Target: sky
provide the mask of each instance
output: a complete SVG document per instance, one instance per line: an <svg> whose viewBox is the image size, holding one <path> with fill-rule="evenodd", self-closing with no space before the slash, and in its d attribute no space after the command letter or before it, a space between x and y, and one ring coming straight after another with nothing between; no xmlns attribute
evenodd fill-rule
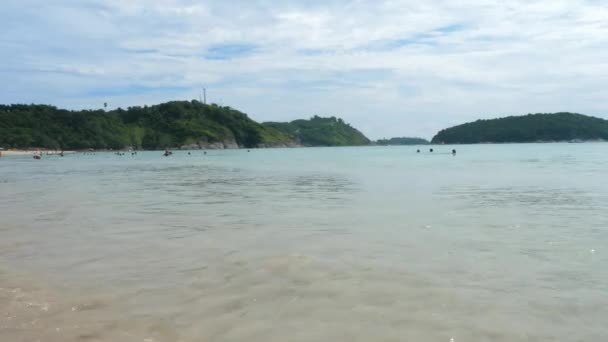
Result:
<svg viewBox="0 0 608 342"><path fill-rule="evenodd" d="M0 103L43 103L71 109L101 108L106 101L109 108L157 104L165 101L198 99L205 86L208 102L229 106L245 112L256 121L285 121L317 115L341 117L372 139L399 136L431 137L440 129L473 120L540 112L570 111L608 118L608 0L386 0L310 0L306 1L284 0L2 0L0 8Z"/></svg>

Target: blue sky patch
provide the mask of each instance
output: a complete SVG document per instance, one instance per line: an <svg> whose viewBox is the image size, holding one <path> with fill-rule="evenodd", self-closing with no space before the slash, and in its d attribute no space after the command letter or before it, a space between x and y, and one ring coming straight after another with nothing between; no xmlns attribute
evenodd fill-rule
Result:
<svg viewBox="0 0 608 342"><path fill-rule="evenodd" d="M437 28L431 31L414 34L408 37L397 39L372 42L365 50L382 51L389 51L398 49L407 46L417 45L420 46L438 46L437 38L453 33L465 30L467 27L463 24L455 24Z"/></svg>
<svg viewBox="0 0 608 342"><path fill-rule="evenodd" d="M227 44L219 44L211 46L207 51L205 55L205 59L216 60L227 60L237 58L245 57L250 55L256 50L257 46L253 44L245 43L229 43Z"/></svg>
<svg viewBox="0 0 608 342"><path fill-rule="evenodd" d="M466 25L462 24L454 24L452 25L444 26L436 29L434 32L443 33L441 34L446 34L463 31L466 29Z"/></svg>
<svg viewBox="0 0 608 342"><path fill-rule="evenodd" d="M138 54L152 54L157 53L160 51L156 49L133 49L131 50L125 50L128 52Z"/></svg>

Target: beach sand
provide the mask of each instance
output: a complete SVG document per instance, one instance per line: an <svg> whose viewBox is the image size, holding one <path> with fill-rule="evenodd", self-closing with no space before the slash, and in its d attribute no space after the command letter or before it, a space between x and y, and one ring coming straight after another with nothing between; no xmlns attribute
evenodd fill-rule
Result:
<svg viewBox="0 0 608 342"><path fill-rule="evenodd" d="M24 155L32 155L37 151L33 151L15 150L0 150L0 153L4 156Z"/></svg>
<svg viewBox="0 0 608 342"><path fill-rule="evenodd" d="M4 156L16 156L29 155L33 155L39 152L41 152L44 156L48 153L53 154L58 154L62 151L58 150L0 150L0 153ZM64 151L63 150L64 154L68 154L75 153L75 151Z"/></svg>

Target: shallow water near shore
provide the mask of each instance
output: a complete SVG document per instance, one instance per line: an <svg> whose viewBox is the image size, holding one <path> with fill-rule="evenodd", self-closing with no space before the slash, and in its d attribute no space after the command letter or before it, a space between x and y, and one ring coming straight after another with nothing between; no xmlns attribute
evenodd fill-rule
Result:
<svg viewBox="0 0 608 342"><path fill-rule="evenodd" d="M441 146L416 147L313 148L207 151L178 151L166 159L161 152L139 152L136 156L105 153L45 157L39 162L28 156L5 156L0 161L0 341L16 341L514 341L601 341L608 336L608 143Z"/></svg>

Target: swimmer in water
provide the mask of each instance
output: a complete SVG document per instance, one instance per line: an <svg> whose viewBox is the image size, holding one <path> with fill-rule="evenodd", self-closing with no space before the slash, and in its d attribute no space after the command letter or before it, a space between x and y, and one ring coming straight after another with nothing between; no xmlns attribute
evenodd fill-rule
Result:
<svg viewBox="0 0 608 342"><path fill-rule="evenodd" d="M454 148L452 151L452 155L456 155L456 151Z"/></svg>
<svg viewBox="0 0 608 342"><path fill-rule="evenodd" d="M435 151L431 148L431 149L428 151L432 153L433 152Z"/></svg>

